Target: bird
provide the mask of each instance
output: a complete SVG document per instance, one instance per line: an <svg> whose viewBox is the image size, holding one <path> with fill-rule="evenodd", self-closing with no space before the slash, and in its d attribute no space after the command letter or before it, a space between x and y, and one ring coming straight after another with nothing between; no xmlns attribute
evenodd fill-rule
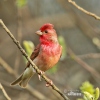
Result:
<svg viewBox="0 0 100 100"><path fill-rule="evenodd" d="M57 34L55 28L54 30L54 25L49 23L45 23L47 24L42 25L38 31L36 31L36 33L39 37L39 43L35 48L30 57L30 58L37 67L41 70L41 74L42 74L46 71L53 67L59 60L61 56L62 52L62 46L59 44ZM36 73L35 69L31 66L30 62L28 61L24 71L16 80L11 83L11 85L18 85L22 87L22 88L26 87L28 83L32 76ZM40 76L39 74L39 78L40 80ZM51 83L52 85L52 80Z"/></svg>

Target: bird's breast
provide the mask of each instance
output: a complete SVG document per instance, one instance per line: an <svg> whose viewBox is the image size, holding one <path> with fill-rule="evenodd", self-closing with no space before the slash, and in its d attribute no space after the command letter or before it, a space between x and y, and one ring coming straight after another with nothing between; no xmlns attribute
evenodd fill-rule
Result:
<svg viewBox="0 0 100 100"><path fill-rule="evenodd" d="M50 45L43 45L42 44L40 53L44 53L44 55L53 56L54 56L60 53L61 49L61 46L58 44L52 44Z"/></svg>
<svg viewBox="0 0 100 100"><path fill-rule="evenodd" d="M41 50L38 57L35 59L35 63L42 71L46 71L47 70L54 66L58 61L60 59L61 53L62 51L61 46L57 45L55 46L51 46L53 47L47 46L42 46Z"/></svg>

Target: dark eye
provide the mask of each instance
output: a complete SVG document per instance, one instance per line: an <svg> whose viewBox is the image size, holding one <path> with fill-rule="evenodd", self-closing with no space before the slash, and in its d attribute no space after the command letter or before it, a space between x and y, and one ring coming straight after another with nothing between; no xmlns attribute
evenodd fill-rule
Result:
<svg viewBox="0 0 100 100"><path fill-rule="evenodd" d="M45 33L48 33L47 29L46 31L45 29Z"/></svg>

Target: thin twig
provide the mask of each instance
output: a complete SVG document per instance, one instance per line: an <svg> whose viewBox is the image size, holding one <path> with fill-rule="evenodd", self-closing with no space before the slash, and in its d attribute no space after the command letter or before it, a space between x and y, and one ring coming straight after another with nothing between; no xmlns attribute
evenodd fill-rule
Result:
<svg viewBox="0 0 100 100"><path fill-rule="evenodd" d="M17 46L22 53L24 57L25 55L25 58L29 61L32 66L36 71L36 73L41 75L41 76L46 82L50 84L50 79L48 79L45 75L41 74L41 70L38 69L38 68L33 62L30 58L30 56L29 58L25 51L21 46L19 42L20 41L17 41L13 35L5 25L1 19L0 18L0 23L4 29L13 41ZM65 100L69 100L69 98L64 94L53 84L51 85L52 89L53 89L59 93L64 99Z"/></svg>
<svg viewBox="0 0 100 100"><path fill-rule="evenodd" d="M94 58L95 59L100 58L100 53L89 53L89 54L77 55L79 58L84 58L82 59L87 58Z"/></svg>
<svg viewBox="0 0 100 100"><path fill-rule="evenodd" d="M2 91L7 100L11 100L11 99L6 92L1 83L0 84L0 88Z"/></svg>
<svg viewBox="0 0 100 100"><path fill-rule="evenodd" d="M0 56L0 63L4 68L7 72L17 77L17 74L16 76L15 71L3 60Z"/></svg>
<svg viewBox="0 0 100 100"><path fill-rule="evenodd" d="M20 90L18 91L23 90L19 87L13 87L8 84L10 83L5 80L0 79L1 84L4 86L14 90Z"/></svg>
<svg viewBox="0 0 100 100"><path fill-rule="evenodd" d="M88 54L76 55L78 57L82 59L91 58L95 59L100 58L100 53L88 53ZM69 56L65 58L71 59L73 57Z"/></svg>
<svg viewBox="0 0 100 100"><path fill-rule="evenodd" d="M70 0L67 1L70 3L83 12L88 15L93 17L98 20L100 20L100 17L95 14L88 11L77 5L74 1Z"/></svg>

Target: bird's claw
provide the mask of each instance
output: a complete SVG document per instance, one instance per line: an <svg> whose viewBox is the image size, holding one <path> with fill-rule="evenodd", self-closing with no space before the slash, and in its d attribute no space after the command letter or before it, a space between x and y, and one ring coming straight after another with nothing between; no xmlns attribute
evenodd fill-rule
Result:
<svg viewBox="0 0 100 100"><path fill-rule="evenodd" d="M45 74L44 73L44 71L40 71L40 74L38 74L38 77L41 82L41 75Z"/></svg>
<svg viewBox="0 0 100 100"><path fill-rule="evenodd" d="M51 79L47 84L46 82L46 87L48 87L52 85L53 83Z"/></svg>

